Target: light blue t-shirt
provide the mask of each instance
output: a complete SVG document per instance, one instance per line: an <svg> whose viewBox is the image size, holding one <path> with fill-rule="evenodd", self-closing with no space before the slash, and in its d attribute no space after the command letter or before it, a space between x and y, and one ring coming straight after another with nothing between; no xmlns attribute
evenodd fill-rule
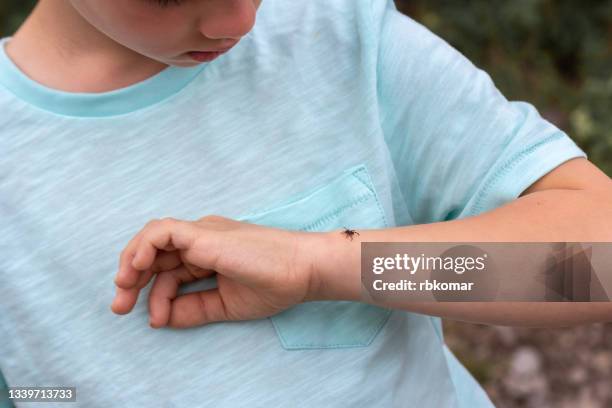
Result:
<svg viewBox="0 0 612 408"><path fill-rule="evenodd" d="M147 221L167 216L192 220L211 214L304 231L323 231L343 227L378 228L434 222L470 216L496 208L518 197L530 184L566 160L586 156L566 134L541 117L530 103L506 100L488 76L447 43L414 20L399 13L391 0L264 0L254 28L233 50L212 62L189 68L171 67L144 81L116 91L95 94L69 93L47 88L28 78L4 53L4 37L0 55L0 370L9 386L76 386L78 407L488 407L493 406L480 386L445 346L439 318L352 302L308 302L273 317L254 321L221 322L183 330L149 328L146 288L131 314L119 317L110 311L120 250ZM193 283L183 291L215 287L215 278Z"/></svg>

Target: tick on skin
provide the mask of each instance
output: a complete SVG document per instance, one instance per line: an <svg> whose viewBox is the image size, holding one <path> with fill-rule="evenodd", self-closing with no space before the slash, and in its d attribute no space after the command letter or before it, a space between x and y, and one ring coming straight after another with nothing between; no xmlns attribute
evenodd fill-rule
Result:
<svg viewBox="0 0 612 408"><path fill-rule="evenodd" d="M349 237L351 241L353 240L353 236L356 235L360 235L357 231L350 229L346 229L348 228L344 227L344 231L343 232L348 239Z"/></svg>

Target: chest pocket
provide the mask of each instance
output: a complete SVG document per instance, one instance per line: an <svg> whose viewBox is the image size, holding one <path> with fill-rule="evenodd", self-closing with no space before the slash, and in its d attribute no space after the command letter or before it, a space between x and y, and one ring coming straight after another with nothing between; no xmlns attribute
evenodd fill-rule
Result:
<svg viewBox="0 0 612 408"><path fill-rule="evenodd" d="M322 232L345 227L352 229L372 229L389 227L365 163L349 168L325 184L302 193L272 208L237 218L239 220L267 226L295 230ZM368 346L382 329L391 314L391 310L364 303L348 301L316 301L298 304L276 315L269 317L283 347L287 350L358 347Z"/></svg>

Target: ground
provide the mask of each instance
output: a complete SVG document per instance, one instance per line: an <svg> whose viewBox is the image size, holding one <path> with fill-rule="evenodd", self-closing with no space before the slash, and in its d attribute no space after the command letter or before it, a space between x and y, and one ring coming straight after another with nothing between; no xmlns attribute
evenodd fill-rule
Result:
<svg viewBox="0 0 612 408"><path fill-rule="evenodd" d="M478 325L453 321L445 321L445 337L449 346L485 389L498 408L514 407L555 408L595 408L612 407L612 324L596 324L564 329L533 329Z"/></svg>

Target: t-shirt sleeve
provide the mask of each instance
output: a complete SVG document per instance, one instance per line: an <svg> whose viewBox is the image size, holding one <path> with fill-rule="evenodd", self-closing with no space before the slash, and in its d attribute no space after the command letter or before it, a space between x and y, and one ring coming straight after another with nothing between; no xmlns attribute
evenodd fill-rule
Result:
<svg viewBox="0 0 612 408"><path fill-rule="evenodd" d="M478 68L461 53L421 24L399 12L392 0L371 0L372 14L372 43L377 47L376 84L380 121L402 194L415 224L448 220L477 214L500 206L516 198L535 181L567 160L587 156L564 132L540 116L532 104L521 101L509 101L502 95L486 72Z"/></svg>

